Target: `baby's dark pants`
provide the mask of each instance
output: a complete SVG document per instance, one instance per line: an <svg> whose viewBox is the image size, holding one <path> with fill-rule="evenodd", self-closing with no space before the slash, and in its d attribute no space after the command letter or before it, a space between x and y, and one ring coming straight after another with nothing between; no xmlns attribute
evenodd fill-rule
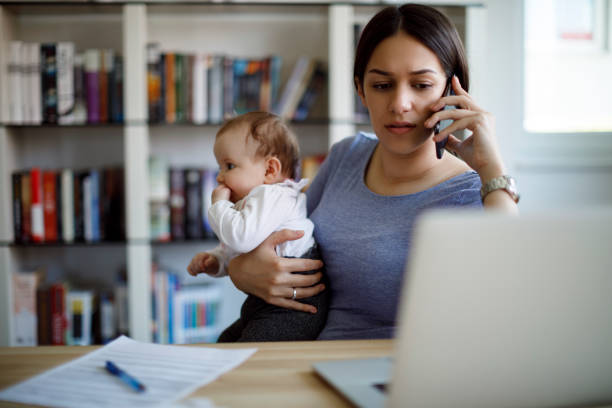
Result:
<svg viewBox="0 0 612 408"><path fill-rule="evenodd" d="M254 295L249 295L243 304L241 309L240 318L223 331L218 339L218 343L233 342L295 341L302 340L315 340L325 325L329 304L329 292L327 283L326 290L314 296L297 300L317 307L317 314L292 310L269 304ZM320 259L316 244L305 254L300 258ZM305 272L298 272L302 274L312 274L318 272L315 270ZM322 282L326 282L324 277Z"/></svg>

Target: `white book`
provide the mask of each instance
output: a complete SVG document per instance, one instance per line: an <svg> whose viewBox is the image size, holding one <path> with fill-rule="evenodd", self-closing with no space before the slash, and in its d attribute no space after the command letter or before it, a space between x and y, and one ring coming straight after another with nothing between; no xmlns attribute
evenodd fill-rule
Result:
<svg viewBox="0 0 612 408"><path fill-rule="evenodd" d="M62 222L62 237L63 241L69 243L74 241L74 198L73 181L74 179L72 169L63 169L61 175L61 193L62 195L61 200Z"/></svg>
<svg viewBox="0 0 612 408"><path fill-rule="evenodd" d="M67 345L90 345L92 341L91 333L92 329L93 295L92 291L69 291L66 296L66 312L68 329L67 332Z"/></svg>
<svg viewBox="0 0 612 408"><path fill-rule="evenodd" d="M209 113L208 118L210 122L214 124L221 123L223 119L223 56L218 55L211 56L208 74L208 111Z"/></svg>
<svg viewBox="0 0 612 408"><path fill-rule="evenodd" d="M85 89L84 54L77 54L74 56L73 69L74 81L75 103L73 114L74 119L74 123L87 123L87 113Z"/></svg>
<svg viewBox="0 0 612 408"><path fill-rule="evenodd" d="M32 97L32 84L30 81L32 74L32 65L30 49L30 43L23 42L21 52L22 67L21 68L21 90L22 96L21 101L22 105L23 121L24 124L33 124L32 106L33 102Z"/></svg>
<svg viewBox="0 0 612 408"><path fill-rule="evenodd" d="M158 156L150 156L149 161L149 197L151 201L167 201L169 197L169 169L167 160L165 158Z"/></svg>
<svg viewBox="0 0 612 408"><path fill-rule="evenodd" d="M158 343L163 344L168 344L168 322L167 283L167 272L161 271L157 271L154 276L155 282L156 322Z"/></svg>
<svg viewBox="0 0 612 408"><path fill-rule="evenodd" d="M84 235L85 241L89 242L93 241L93 234L92 211L92 188L91 177L89 174L83 178L82 184L83 194L83 201L82 206L84 217Z"/></svg>
<svg viewBox="0 0 612 408"><path fill-rule="evenodd" d="M22 61L23 55L22 51L24 47L23 41L11 41L9 46L10 50L9 55L8 77L9 87L9 123L16 124L24 124L23 99L23 59Z"/></svg>
<svg viewBox="0 0 612 408"><path fill-rule="evenodd" d="M36 298L36 291L38 283L38 274L34 273L21 273L17 272L12 274L13 282L13 322L14 332L11 341L11 345L16 346L37 346L37 321Z"/></svg>
<svg viewBox="0 0 612 408"><path fill-rule="evenodd" d="M69 42L59 42L56 46L57 76L58 112L58 124L69 124L74 123L74 117L73 112L75 104L74 79L74 60L75 48L73 43Z"/></svg>
<svg viewBox="0 0 612 408"><path fill-rule="evenodd" d="M42 87L41 74L40 43L28 43L29 65L30 63L29 74L27 80L29 83L29 96L30 120L30 124L38 124L42 123L42 96L41 85Z"/></svg>
<svg viewBox="0 0 612 408"><path fill-rule="evenodd" d="M208 100L207 84L208 58L206 54L197 53L194 58L193 75L193 109L192 116L194 124L204 124L207 120L208 108L207 104Z"/></svg>
<svg viewBox="0 0 612 408"><path fill-rule="evenodd" d="M303 91L303 87L301 85L304 80L303 78L310 72L311 74L315 64L311 58L303 56L298 59L290 76L286 83L277 107L275 112L280 116L286 118L291 118L297 104Z"/></svg>

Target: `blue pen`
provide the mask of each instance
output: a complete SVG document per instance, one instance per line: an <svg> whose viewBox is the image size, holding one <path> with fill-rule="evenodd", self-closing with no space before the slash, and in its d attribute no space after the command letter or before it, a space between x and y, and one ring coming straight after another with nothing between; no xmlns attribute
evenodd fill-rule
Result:
<svg viewBox="0 0 612 408"><path fill-rule="evenodd" d="M109 373L118 377L124 382L137 391L141 392L145 391L145 386L136 379L124 371L117 367L114 363L110 361L106 361L105 368Z"/></svg>

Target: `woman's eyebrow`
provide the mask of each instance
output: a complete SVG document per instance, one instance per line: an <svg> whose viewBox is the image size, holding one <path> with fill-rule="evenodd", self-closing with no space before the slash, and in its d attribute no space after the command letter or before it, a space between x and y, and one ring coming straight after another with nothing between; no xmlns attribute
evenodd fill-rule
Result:
<svg viewBox="0 0 612 408"><path fill-rule="evenodd" d="M410 75L420 75L430 73L436 74L439 73L435 70L427 68L423 69L421 69L409 72ZM393 74L389 72L379 69L375 68L368 70L368 73L377 74L385 76L393 76Z"/></svg>

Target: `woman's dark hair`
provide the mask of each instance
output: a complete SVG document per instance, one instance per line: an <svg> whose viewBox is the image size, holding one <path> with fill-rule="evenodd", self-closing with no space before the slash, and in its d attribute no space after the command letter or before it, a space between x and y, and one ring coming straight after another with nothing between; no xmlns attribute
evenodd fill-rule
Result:
<svg viewBox="0 0 612 408"><path fill-rule="evenodd" d="M385 39L394 35L400 30L416 39L432 51L438 58L445 72L447 78L453 75L457 76L463 89L469 91L469 77L468 66L463 45L456 29L449 19L443 14L432 7L415 4L406 4L401 6L389 6L377 13L364 28L357 46L354 65L354 76L355 86L363 85L366 67L375 48Z"/></svg>

